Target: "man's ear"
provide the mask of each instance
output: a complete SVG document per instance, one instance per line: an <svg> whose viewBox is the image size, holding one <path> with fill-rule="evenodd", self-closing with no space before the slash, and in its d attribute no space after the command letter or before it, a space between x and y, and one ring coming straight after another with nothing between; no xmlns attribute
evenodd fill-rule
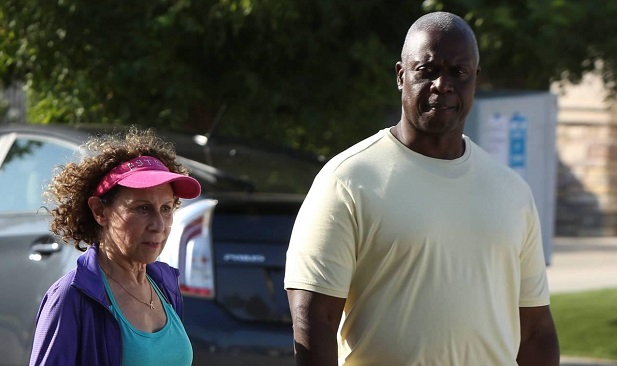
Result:
<svg viewBox="0 0 617 366"><path fill-rule="evenodd" d="M90 209L95 219L99 225L104 226L107 222L108 218L105 211L105 206L99 197L92 196L89 197L87 202Z"/></svg>
<svg viewBox="0 0 617 366"><path fill-rule="evenodd" d="M403 83L404 71L401 61L398 61L395 66L396 78L397 86L399 91L401 91L403 87Z"/></svg>

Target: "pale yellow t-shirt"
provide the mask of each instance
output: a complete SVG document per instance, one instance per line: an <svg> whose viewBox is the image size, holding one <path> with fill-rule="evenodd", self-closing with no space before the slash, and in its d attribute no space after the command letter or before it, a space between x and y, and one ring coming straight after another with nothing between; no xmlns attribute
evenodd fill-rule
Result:
<svg viewBox="0 0 617 366"><path fill-rule="evenodd" d="M347 299L339 331L339 364L352 366L367 365L421 365L425 366L514 365L520 341L519 308L549 305L549 296L538 215L529 186L515 172L496 161L464 135L465 154L456 160L432 159L409 150L385 129L334 157L317 176L296 220L287 254L284 288L302 289Z"/></svg>

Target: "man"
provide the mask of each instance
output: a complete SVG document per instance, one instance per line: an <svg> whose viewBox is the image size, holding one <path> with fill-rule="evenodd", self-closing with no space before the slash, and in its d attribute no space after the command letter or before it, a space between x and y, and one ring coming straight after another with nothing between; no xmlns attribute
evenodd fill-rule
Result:
<svg viewBox="0 0 617 366"><path fill-rule="evenodd" d="M285 279L293 321L297 365L372 365L500 365L559 365L559 352L557 338L550 310L539 220L530 188L513 170L498 163L463 134L465 119L472 105L479 65L478 47L472 30L460 17L443 11L422 16L410 28L403 47L401 61L396 64L397 85L402 94L402 115L397 125L381 131L331 159L316 178L296 220L288 252Z"/></svg>

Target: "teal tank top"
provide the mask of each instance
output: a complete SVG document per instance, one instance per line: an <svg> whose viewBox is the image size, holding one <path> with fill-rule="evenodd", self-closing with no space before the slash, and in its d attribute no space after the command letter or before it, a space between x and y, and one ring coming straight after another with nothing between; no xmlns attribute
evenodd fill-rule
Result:
<svg viewBox="0 0 617 366"><path fill-rule="evenodd" d="M162 294L157 286L148 275L147 278L155 290L164 307L167 319L165 326L154 333L144 332L133 327L124 316L119 308L111 291L106 277L102 275L106 291L112 303L109 308L120 325L123 349L122 366L141 366L145 365L154 366L171 366L192 365L193 353L192 346L181 321L178 315Z"/></svg>

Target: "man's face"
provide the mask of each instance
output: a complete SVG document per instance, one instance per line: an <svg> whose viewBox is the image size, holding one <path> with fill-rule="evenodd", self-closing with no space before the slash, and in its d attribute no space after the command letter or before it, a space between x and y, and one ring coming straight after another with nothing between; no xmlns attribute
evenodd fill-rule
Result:
<svg viewBox="0 0 617 366"><path fill-rule="evenodd" d="M410 123L412 128L418 132L433 135L443 135L453 132L462 133L465 119L473 103L478 66L478 61L475 46L471 37L461 32L442 33L432 30L417 32L407 45L404 59L396 65L398 87L402 94L403 122Z"/></svg>

